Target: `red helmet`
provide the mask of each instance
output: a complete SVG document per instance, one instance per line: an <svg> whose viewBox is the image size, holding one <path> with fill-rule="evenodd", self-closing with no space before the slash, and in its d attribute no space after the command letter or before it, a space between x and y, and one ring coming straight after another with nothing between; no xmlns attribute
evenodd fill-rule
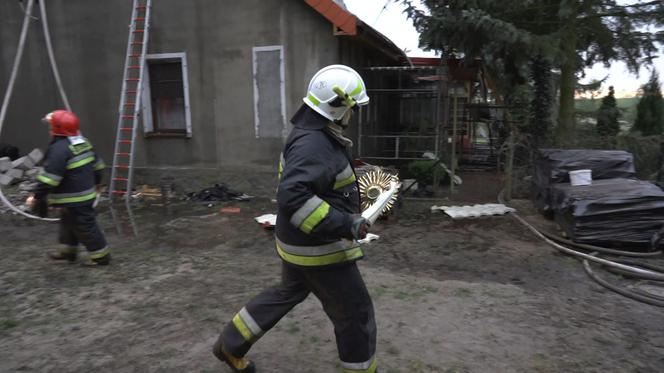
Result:
<svg viewBox="0 0 664 373"><path fill-rule="evenodd" d="M78 117L72 112L64 110L56 110L46 115L43 119L44 122L50 125L51 130L50 132L52 136L74 136L79 135L80 122Z"/></svg>

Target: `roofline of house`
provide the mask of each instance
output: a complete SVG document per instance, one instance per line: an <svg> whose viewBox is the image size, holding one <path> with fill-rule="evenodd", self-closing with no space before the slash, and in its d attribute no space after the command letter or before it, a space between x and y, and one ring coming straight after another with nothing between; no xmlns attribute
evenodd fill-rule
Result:
<svg viewBox="0 0 664 373"><path fill-rule="evenodd" d="M359 37L391 58L397 63L401 65L411 65L410 60L403 50L402 50L388 38L364 22L356 16L332 0L305 0L305 3L311 7L333 24L337 30L336 35L354 37Z"/></svg>

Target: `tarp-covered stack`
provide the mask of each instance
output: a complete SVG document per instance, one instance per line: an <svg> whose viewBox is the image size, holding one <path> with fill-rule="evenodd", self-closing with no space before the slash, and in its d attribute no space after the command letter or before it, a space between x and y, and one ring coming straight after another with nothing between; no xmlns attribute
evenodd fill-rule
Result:
<svg viewBox="0 0 664 373"><path fill-rule="evenodd" d="M635 178L635 171L632 153L626 151L614 150L574 150L552 149L541 149L535 164L534 186L536 208L541 212L547 214L553 212L551 205L551 186L560 183L570 183L569 171L584 169L591 169L593 180L616 178Z"/></svg>
<svg viewBox="0 0 664 373"><path fill-rule="evenodd" d="M616 179L593 180L592 185L584 186L572 186L568 182L551 185L551 205L556 221L570 238L575 242L614 247L620 247L626 250L648 251L664 247L664 242L650 243L664 224L664 191L652 183L635 179L615 178Z"/></svg>

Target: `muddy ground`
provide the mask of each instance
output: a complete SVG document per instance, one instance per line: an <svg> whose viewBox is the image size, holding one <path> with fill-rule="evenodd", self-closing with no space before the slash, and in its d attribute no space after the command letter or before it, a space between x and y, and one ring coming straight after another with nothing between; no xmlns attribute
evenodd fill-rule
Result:
<svg viewBox="0 0 664 373"><path fill-rule="evenodd" d="M47 261L45 251L55 246L57 226L0 214L0 372L227 372L209 351L223 325L250 297L278 280L280 263L273 249L273 234L252 221L255 216L275 211L268 194L246 202L229 202L211 208L186 202L138 203L132 210L138 235L134 236L124 208L116 210L118 225L106 205L101 206L99 219L112 245L114 262L110 267L90 269ZM365 248L366 258L359 263L374 301L378 326L378 358L381 372L664 372L664 327L662 309L632 301L599 286L587 277L578 261L559 254L542 243L510 217L493 217L454 221L441 214L430 214L428 207L450 201L406 199L390 218L376 224L372 231L382 237ZM255 345L250 354L262 372L338 372L339 366L332 328L316 298L310 296ZM527 200L515 202L522 215L543 225L548 223L533 213ZM494 201L495 196L473 197L460 194L456 202ZM241 207L241 213L221 213L219 207ZM614 282L627 281L602 273Z"/></svg>

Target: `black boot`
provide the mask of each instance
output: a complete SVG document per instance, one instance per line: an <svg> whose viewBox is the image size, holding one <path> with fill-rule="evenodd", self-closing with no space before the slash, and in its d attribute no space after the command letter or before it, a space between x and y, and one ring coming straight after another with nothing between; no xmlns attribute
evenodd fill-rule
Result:
<svg viewBox="0 0 664 373"><path fill-rule="evenodd" d="M254 363L243 357L238 358L225 351L223 345L220 337L213 347L213 353L220 361L224 362L231 368L233 372L238 373L255 373L256 371Z"/></svg>
<svg viewBox="0 0 664 373"><path fill-rule="evenodd" d="M53 251L49 252L48 255L50 259L61 261L62 260L66 260L70 262L74 262L77 260L77 256L78 248L76 247L70 246Z"/></svg>

